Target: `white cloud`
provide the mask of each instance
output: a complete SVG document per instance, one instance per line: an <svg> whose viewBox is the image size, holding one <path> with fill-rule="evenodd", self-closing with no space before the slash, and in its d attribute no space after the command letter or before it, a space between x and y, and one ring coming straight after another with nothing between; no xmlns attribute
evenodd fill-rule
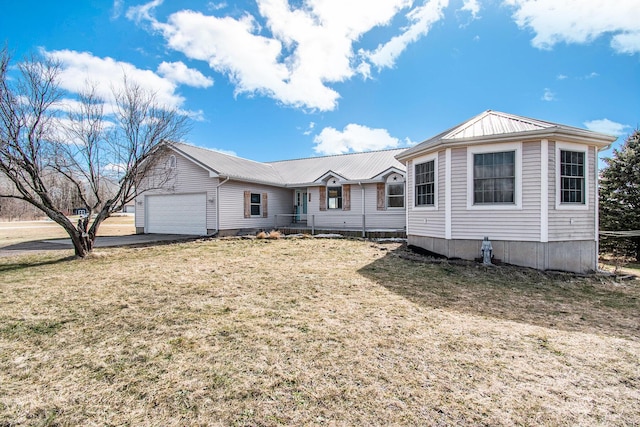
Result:
<svg viewBox="0 0 640 427"><path fill-rule="evenodd" d="M328 155L341 154L352 152L360 152L385 149L390 148L395 148L399 146L399 140L391 136L386 129L374 129L364 126L356 124L348 124L342 132L332 127L325 127L314 139L315 145L314 149L316 153Z"/></svg>
<svg viewBox="0 0 640 427"><path fill-rule="evenodd" d="M471 13L473 19L476 19L480 10L480 5L478 1L479 0L464 0L463 3L463 7L459 10L465 11L469 11L467 12Z"/></svg>
<svg viewBox="0 0 640 427"><path fill-rule="evenodd" d="M310 122L307 129L303 132L303 135L310 135L315 127L315 122Z"/></svg>
<svg viewBox="0 0 640 427"><path fill-rule="evenodd" d="M201 121L204 115L202 111L191 111L182 109L186 99L177 92L178 84L189 84L202 87L210 86L205 77L197 71L188 69L184 64L176 63L160 66L159 69L167 72L174 71L174 75L162 76L150 70L140 69L129 63L118 61L108 57L103 58L97 57L87 52L79 52L68 50L42 51L43 55L59 61L61 68L59 76L61 88L75 94L86 90L89 85L95 88L96 95L105 101L105 114L110 114L115 110L113 92L121 91L124 87L124 76L129 81L137 84L143 89L155 94L157 102L162 106L173 109L196 120ZM71 108L75 105L69 100L65 100L66 106Z"/></svg>
<svg viewBox="0 0 640 427"><path fill-rule="evenodd" d="M188 68L183 62L162 62L158 68L158 74L176 83L188 85L188 86L206 88L213 85L213 79L205 76L197 70Z"/></svg>
<svg viewBox="0 0 640 427"><path fill-rule="evenodd" d="M532 41L533 46L542 49L551 49L556 43L588 43L603 35L612 34L611 46L616 52L629 54L640 53L640 22L637 18L638 0L616 0L614 4L608 0L505 0L505 4L512 6L516 8L513 18L520 28L531 28L536 34Z"/></svg>
<svg viewBox="0 0 640 427"><path fill-rule="evenodd" d="M60 62L61 66L60 81L62 88L74 93L78 93L86 89L87 84L95 85L97 94L101 98L110 101L114 100L112 89L119 90L123 89L123 77L125 76L145 89L155 93L160 104L173 108L180 108L184 103L185 99L176 93L177 86L174 81L162 77L150 70L142 70L129 63L118 61L108 57L103 58L97 57L87 52L79 52L68 50L44 52L47 56Z"/></svg>
<svg viewBox="0 0 640 427"><path fill-rule="evenodd" d="M123 0L114 0L113 2L111 14L111 19L115 19L119 18L122 12L123 6Z"/></svg>
<svg viewBox="0 0 640 427"><path fill-rule="evenodd" d="M542 95L541 100L546 101L552 101L556 100L555 93L548 88L545 88L543 96Z"/></svg>
<svg viewBox="0 0 640 427"><path fill-rule="evenodd" d="M631 129L631 126L618 123L610 120L606 118L601 119L584 122L584 124L589 130L593 131L612 135L619 136L623 135L628 132L628 129Z"/></svg>
<svg viewBox="0 0 640 427"><path fill-rule="evenodd" d="M388 67L392 67L398 57L406 48L411 43L415 42L421 37L427 34L433 24L443 18L443 9L448 6L448 0L432 0L425 3L423 6L414 8L406 15L411 24L399 35L395 36L387 42L378 46L375 51L366 53L367 58L378 68Z"/></svg>
<svg viewBox="0 0 640 427"><path fill-rule="evenodd" d="M448 5L448 0L422 0L423 4L412 8L413 0L390 0L378 2L367 0L304 0L293 5L287 0L257 0L258 12L255 16L248 13L238 16L213 16L194 11L184 10L171 14L164 23L153 17L154 9L161 4L161 0L154 1L128 10L127 17L138 22L147 22L164 36L169 47L193 59L207 62L212 69L226 75L236 87L236 94L258 94L271 97L286 105L326 111L335 109L340 94L329 85L347 80L359 73L366 79L371 77L371 63L379 68L393 66L395 60L407 45L425 35L432 24L442 18L442 9ZM409 25L397 36L382 44L373 52L361 50L354 54L354 46L362 36L376 27L389 25L394 17L404 9ZM209 3L211 11L217 9L215 3ZM471 9L475 0L467 0Z"/></svg>
<svg viewBox="0 0 640 427"><path fill-rule="evenodd" d="M568 78L568 76L563 74L558 74L556 78L558 80L564 80Z"/></svg>

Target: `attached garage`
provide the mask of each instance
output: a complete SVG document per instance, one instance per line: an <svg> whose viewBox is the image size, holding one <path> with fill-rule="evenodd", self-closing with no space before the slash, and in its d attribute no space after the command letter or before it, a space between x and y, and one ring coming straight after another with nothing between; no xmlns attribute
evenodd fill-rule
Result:
<svg viewBox="0 0 640 427"><path fill-rule="evenodd" d="M149 195L145 197L145 233L183 234L192 235L207 235L206 212L206 193L199 193L197 194Z"/></svg>

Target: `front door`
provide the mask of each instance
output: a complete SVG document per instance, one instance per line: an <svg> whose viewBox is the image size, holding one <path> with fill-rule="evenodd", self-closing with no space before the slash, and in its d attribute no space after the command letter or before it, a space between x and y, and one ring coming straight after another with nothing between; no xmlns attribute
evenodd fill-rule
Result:
<svg viewBox="0 0 640 427"><path fill-rule="evenodd" d="M296 190L296 194L295 198L296 202L296 222L303 222L307 220L307 192L303 190Z"/></svg>

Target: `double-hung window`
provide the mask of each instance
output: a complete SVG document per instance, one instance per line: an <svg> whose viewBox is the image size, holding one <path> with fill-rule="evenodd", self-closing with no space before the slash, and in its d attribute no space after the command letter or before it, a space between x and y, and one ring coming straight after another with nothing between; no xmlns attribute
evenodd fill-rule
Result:
<svg viewBox="0 0 640 427"><path fill-rule="evenodd" d="M560 150L560 191L561 203L574 204L585 204L585 152Z"/></svg>
<svg viewBox="0 0 640 427"><path fill-rule="evenodd" d="M342 186L328 186L327 189L327 195L328 209L342 209Z"/></svg>
<svg viewBox="0 0 640 427"><path fill-rule="evenodd" d="M250 210L251 216L260 216L261 214L261 194L257 193L251 193L250 198Z"/></svg>
<svg viewBox="0 0 640 427"><path fill-rule="evenodd" d="M415 206L435 206L435 161L432 160L427 162L418 164L415 165Z"/></svg>
<svg viewBox="0 0 640 427"><path fill-rule="evenodd" d="M473 154L473 205L500 204L515 204L516 174L516 151L505 151L503 152L497 152L479 153Z"/></svg>

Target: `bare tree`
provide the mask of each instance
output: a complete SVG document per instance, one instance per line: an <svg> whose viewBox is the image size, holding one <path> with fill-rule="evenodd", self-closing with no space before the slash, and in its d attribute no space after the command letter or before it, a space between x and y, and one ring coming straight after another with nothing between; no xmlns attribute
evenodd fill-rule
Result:
<svg viewBox="0 0 640 427"><path fill-rule="evenodd" d="M110 115L105 110L105 100L98 96L96 87L89 85L84 93L79 94L73 108L64 114L60 106L65 93L60 88L58 78L61 66L51 59L32 57L17 65L17 76L10 76L11 58L6 48L0 51L0 172L14 185L11 190L0 193L0 198L11 198L23 200L35 207L64 228L71 238L77 256L84 257L92 250L101 223L134 199L142 188L153 189L152 180L160 187L171 178L172 170L159 164L163 156L155 155L170 141L180 140L186 133L189 127L188 117L175 109L164 106L158 102L156 95L123 77L121 89L112 89L114 110ZM90 215L74 224L65 214L70 199L78 202Z"/></svg>

